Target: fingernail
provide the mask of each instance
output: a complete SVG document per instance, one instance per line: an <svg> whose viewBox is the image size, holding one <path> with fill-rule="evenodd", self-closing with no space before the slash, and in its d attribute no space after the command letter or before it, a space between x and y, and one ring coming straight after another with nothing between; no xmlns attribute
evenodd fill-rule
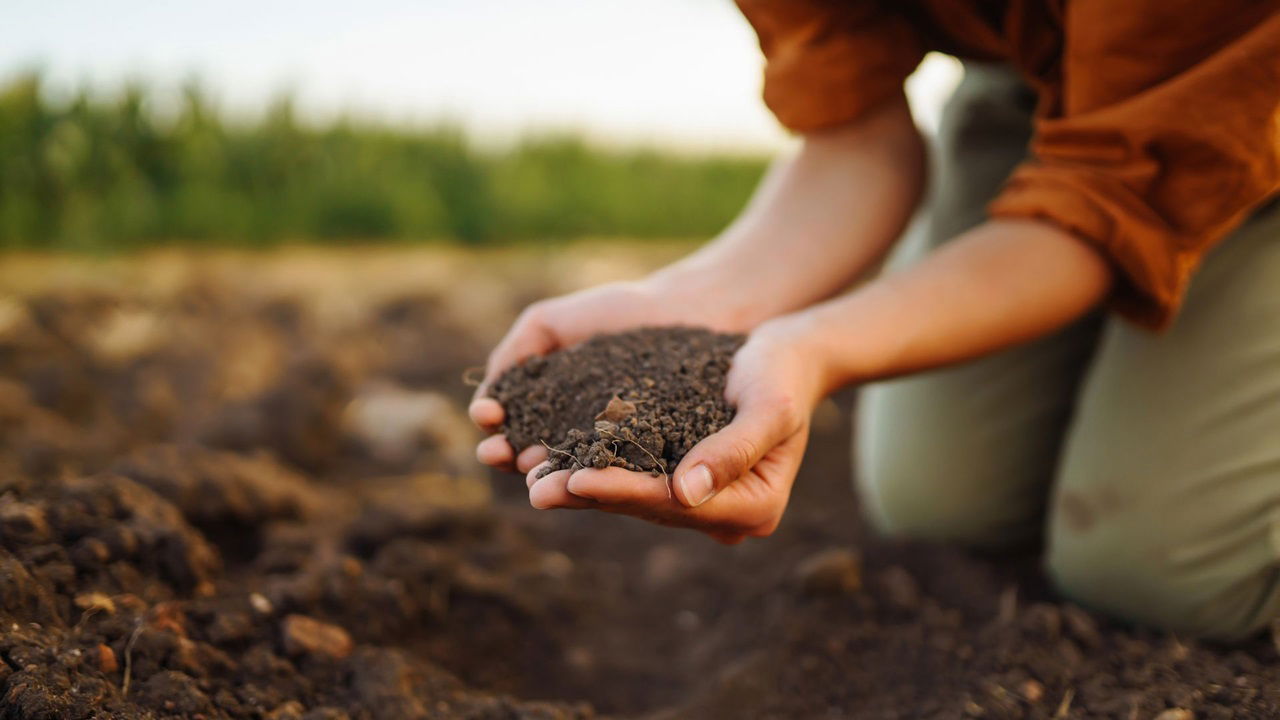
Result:
<svg viewBox="0 0 1280 720"><path fill-rule="evenodd" d="M566 483L566 490L571 494L580 497L590 499L590 496L585 494L583 489L581 480L575 480L575 475L571 475Z"/></svg>
<svg viewBox="0 0 1280 720"><path fill-rule="evenodd" d="M713 496L715 492L712 474L705 465L699 464L683 475L679 480L681 491L686 500L692 507L696 507L704 503Z"/></svg>

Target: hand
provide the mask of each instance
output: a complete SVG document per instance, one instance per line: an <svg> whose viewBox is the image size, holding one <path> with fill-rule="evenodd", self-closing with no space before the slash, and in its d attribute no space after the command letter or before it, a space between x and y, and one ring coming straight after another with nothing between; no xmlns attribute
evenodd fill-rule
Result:
<svg viewBox="0 0 1280 720"><path fill-rule="evenodd" d="M596 509L633 516L661 524L697 529L728 545L752 536L767 536L775 530L783 514L808 440L810 416L824 389L822 373L814 372L813 356L802 347L795 324L784 318L759 327L735 356L727 378L725 398L737 408L733 422L696 445L674 471L669 488L667 479L617 468L560 470L537 479L540 466L530 469L526 477L532 506L539 508Z"/></svg>
<svg viewBox="0 0 1280 720"><path fill-rule="evenodd" d="M525 472L546 459L548 451L540 445L523 449L518 455L503 435L497 433L505 417L503 409L497 401L487 396L487 388L503 371L527 357L544 354L576 343L600 332L615 332L646 325L699 324L722 330L732 329L734 321L725 309L731 303L711 301L725 299L725 294L711 286L713 279L702 275L704 283L700 284L689 278L668 274L640 282L612 283L533 304L525 310L489 356L484 378L474 394L468 413L478 426L492 434L477 446L476 454L480 462L497 468ZM699 309L702 315L691 314Z"/></svg>

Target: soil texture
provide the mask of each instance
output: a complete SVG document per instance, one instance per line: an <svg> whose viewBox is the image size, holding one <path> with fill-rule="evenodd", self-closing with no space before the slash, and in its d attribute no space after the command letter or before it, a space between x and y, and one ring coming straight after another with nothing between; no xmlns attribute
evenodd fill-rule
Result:
<svg viewBox="0 0 1280 720"><path fill-rule="evenodd" d="M745 337L688 327L650 327L619 333L599 335L573 347L529 359L503 373L491 388L491 395L503 405L506 415L503 430L516 451L541 442L549 448L549 461L539 473L565 469L616 467L659 475L668 475L695 444L732 421L733 409L724 398L726 375L733 356Z"/></svg>
<svg viewBox="0 0 1280 720"><path fill-rule="evenodd" d="M487 255L474 276L390 257L364 266L352 254L251 257L241 265L138 258L70 282L68 272L42 271L58 286L0 295L0 720L119 718L374 720L409 718L732 718L1225 720L1280 718L1280 655L1271 636L1227 647L1118 624L1060 600L1044 582L1035 547L1014 555L980 555L951 546L889 542L871 534L850 484L850 393L823 405L813 418L810 446L786 516L774 536L726 548L698 534L593 511L533 511L522 478L480 470L471 457L477 438L462 411L472 390L459 381L527 300L566 289L539 284L587 261L578 249L550 257L548 266ZM738 340L692 331L651 331L585 346L592 362L544 360L526 366L529 406L551 407L562 428L527 423L524 444L593 426L615 395L643 410L642 379L682 374L699 382L687 395L716 417L663 447L663 457L730 417L718 384ZM157 281L107 283L116 271ZM422 268L397 285L387 279L406 268ZM555 372L571 389L541 383ZM616 274L638 269L631 255Z"/></svg>

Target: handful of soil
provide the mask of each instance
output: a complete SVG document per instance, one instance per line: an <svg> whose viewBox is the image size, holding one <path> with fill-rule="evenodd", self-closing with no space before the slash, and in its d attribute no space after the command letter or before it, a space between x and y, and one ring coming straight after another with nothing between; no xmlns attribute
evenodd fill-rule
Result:
<svg viewBox="0 0 1280 720"><path fill-rule="evenodd" d="M735 410L723 398L726 376L733 355L746 337L689 327L650 327L614 334L598 335L574 347L530 359L504 372L490 389L490 395L503 405L506 416L503 428L508 440L518 451L540 442L550 449L550 461L539 476L561 469L617 467L666 476L696 443L730 423Z"/></svg>

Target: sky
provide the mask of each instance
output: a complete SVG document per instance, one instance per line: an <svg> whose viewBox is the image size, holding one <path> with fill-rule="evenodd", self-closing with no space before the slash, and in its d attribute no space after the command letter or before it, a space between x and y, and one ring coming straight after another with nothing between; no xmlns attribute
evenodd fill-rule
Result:
<svg viewBox="0 0 1280 720"><path fill-rule="evenodd" d="M429 123L444 118L460 123L479 137L502 141L530 132L573 130L606 142L726 149L775 148L788 139L759 100L762 60L754 34L729 0L313 0L306 2L267 0L1 0L0 5L0 79L31 69L42 69L53 95L85 84L107 93L133 79L166 92L197 78L227 112L253 115L284 93L292 94L302 115L320 121L344 115L402 123ZM932 55L907 85L918 119L927 128L935 124L939 107L961 74L957 61Z"/></svg>

